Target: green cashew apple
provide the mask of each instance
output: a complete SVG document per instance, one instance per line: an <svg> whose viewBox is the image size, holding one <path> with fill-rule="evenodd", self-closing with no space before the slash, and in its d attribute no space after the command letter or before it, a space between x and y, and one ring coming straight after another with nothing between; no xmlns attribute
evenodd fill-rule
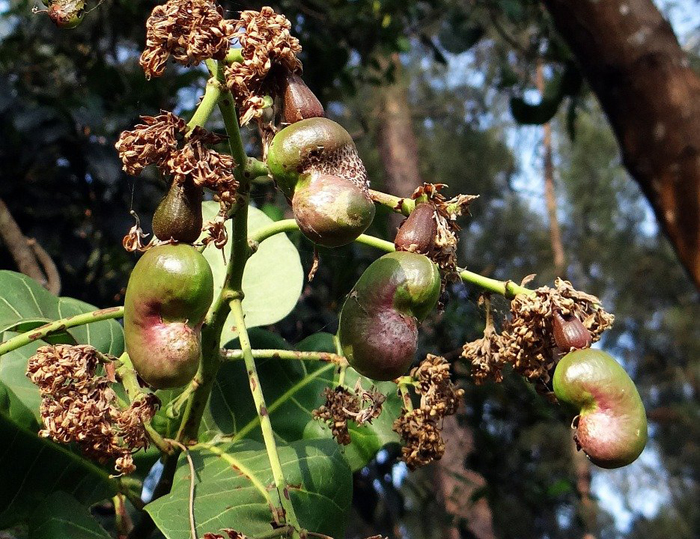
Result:
<svg viewBox="0 0 700 539"><path fill-rule="evenodd" d="M154 213L152 224L155 236L162 241L174 240L178 242L193 243L198 239L203 225L202 208L203 189L191 182L181 183L173 181L168 191Z"/></svg>
<svg viewBox="0 0 700 539"><path fill-rule="evenodd" d="M144 254L135 266L128 283L125 300L124 323L126 349L136 370L142 379L154 388L162 389L182 386L192 379L197 370L201 354L201 329L205 316L213 298L213 276L206 259L192 246L184 244L154 246Z"/></svg>
<svg viewBox="0 0 700 539"><path fill-rule="evenodd" d="M603 468L618 468L632 463L642 453L647 441L647 420L644 407L636 387L625 371L613 357L603 351L592 349L583 349L568 353L556 366L553 378L554 391L557 398L578 408L580 412L574 423L576 430L574 437L578 447L583 450L593 463Z"/></svg>
<svg viewBox="0 0 700 539"><path fill-rule="evenodd" d="M315 243L328 247L337 247L352 242L370 226L375 214L375 207L369 195L369 185L364 166L358 155L353 140L343 127L321 116L302 120L288 126L275 135L268 149L267 162L271 174L284 194L291 200L295 218L302 232Z"/></svg>
<svg viewBox="0 0 700 539"><path fill-rule="evenodd" d="M440 296L441 282L437 266L425 256L409 252L393 252L385 255L373 262L362 275L344 303L340 316L338 336L343 352L351 366L361 374L375 380L388 381L405 374L413 361L417 348L418 324L433 310Z"/></svg>

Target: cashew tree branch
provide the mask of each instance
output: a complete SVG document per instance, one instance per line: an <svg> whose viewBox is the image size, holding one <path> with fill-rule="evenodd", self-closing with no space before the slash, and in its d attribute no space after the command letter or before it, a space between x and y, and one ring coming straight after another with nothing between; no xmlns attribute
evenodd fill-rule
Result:
<svg viewBox="0 0 700 539"><path fill-rule="evenodd" d="M700 77L694 72L671 27L651 0L616 0L594 1L570 0L544 0L558 31L576 56L583 73L600 102L618 139L625 165L651 203L660 224L672 243L682 263L696 285L700 289Z"/></svg>

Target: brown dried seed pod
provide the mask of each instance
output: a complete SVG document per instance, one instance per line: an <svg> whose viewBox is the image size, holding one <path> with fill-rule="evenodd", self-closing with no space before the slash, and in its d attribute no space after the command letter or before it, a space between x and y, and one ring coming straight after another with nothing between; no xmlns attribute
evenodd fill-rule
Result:
<svg viewBox="0 0 700 539"><path fill-rule="evenodd" d="M435 218L435 207L430 201L418 204L408 217L402 224L398 231L394 242L397 251L408 251L428 255L433 251L435 244L435 240L437 233L437 222Z"/></svg>
<svg viewBox="0 0 700 539"><path fill-rule="evenodd" d="M574 315L563 316L558 310L553 313L553 334L556 345L563 351L567 352L573 349L581 349L590 347L592 340L591 334L579 319Z"/></svg>
<svg viewBox="0 0 700 539"><path fill-rule="evenodd" d="M282 113L284 123L291 124L309 118L325 116L324 108L316 96L299 75L292 73L288 73L284 82Z"/></svg>

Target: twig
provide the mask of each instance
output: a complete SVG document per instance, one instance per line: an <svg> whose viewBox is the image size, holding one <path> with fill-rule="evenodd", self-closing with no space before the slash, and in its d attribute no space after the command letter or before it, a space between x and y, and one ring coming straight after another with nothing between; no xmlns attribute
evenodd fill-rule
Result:
<svg viewBox="0 0 700 539"><path fill-rule="evenodd" d="M166 439L166 441L179 447L184 452L189 464L190 472L189 503L189 516L191 539L197 539L194 508L195 475L195 467L189 451L185 445L175 440L170 439Z"/></svg>
<svg viewBox="0 0 700 539"><path fill-rule="evenodd" d="M120 306L88 312L57 320L19 335L0 343L0 356L26 345L32 342L46 337L51 334L65 331L66 329L110 319L123 318L124 306Z"/></svg>
<svg viewBox="0 0 700 539"><path fill-rule="evenodd" d="M31 242L38 246L36 240L25 238L19 226L2 199L0 199L0 237L7 247L19 271L35 280L48 289L55 293L56 285L60 290L60 281L55 265L46 251L39 246L40 254L33 247ZM44 266L45 272L41 269L40 264Z"/></svg>

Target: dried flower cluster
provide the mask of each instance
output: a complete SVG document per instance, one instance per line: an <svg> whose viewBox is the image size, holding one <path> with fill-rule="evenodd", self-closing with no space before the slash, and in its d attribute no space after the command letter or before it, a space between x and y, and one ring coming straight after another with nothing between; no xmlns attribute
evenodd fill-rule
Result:
<svg viewBox="0 0 700 539"><path fill-rule="evenodd" d="M163 75L168 58L172 56L175 61L186 66L196 65L209 58L223 59L228 51L234 30L234 22L224 19L222 8L210 0L170 0L164 4L156 6L146 23L147 34L146 39L146 46L140 58L140 63L148 79Z"/></svg>
<svg viewBox="0 0 700 539"><path fill-rule="evenodd" d="M465 195L461 194L448 200L439 192L446 187L446 184L438 184L424 183L421 187L417 188L411 196L413 200L425 196L435 205L435 217L437 224L437 230L433 250L428 256L439 266L443 279L443 290L446 280L457 279L457 250L459 226L456 221L461 215L469 215L469 206L479 195Z"/></svg>
<svg viewBox="0 0 700 539"><path fill-rule="evenodd" d="M421 397L419 407L411 411L404 409L401 416L394 422L393 428L400 436L403 442L402 457L411 471L441 458L445 450L445 444L441 434L441 422L444 417L455 414L465 391L456 387L451 380L449 363L442 357L429 354L422 363L411 371L411 376L416 382L416 391Z"/></svg>
<svg viewBox="0 0 700 539"><path fill-rule="evenodd" d="M615 317L603 309L597 297L575 290L568 281L557 279L555 288L545 287L538 288L533 294L520 294L511 301L511 318L506 323L500 336L492 330L481 339L464 345L462 356L472 363L474 376L478 384L489 378L498 382L502 380L502 370L505 364L511 364L516 372L532 381L537 381L542 384L548 383L557 358L556 354L557 350L553 334L553 322L555 313L577 317L590 332L594 342L599 340L601 334L612 326Z"/></svg>
<svg viewBox="0 0 700 539"><path fill-rule="evenodd" d="M296 55L302 50L298 39L290 34L291 23L284 15L275 13L273 9L267 6L258 11L243 11L239 20L235 22L234 35L240 43L243 61L227 67L225 72L227 85L234 96L241 115L240 120L241 125L247 124L250 120L260 117L264 106L265 80L274 64L279 65L289 72L296 73L301 72L301 63Z"/></svg>
<svg viewBox="0 0 700 539"><path fill-rule="evenodd" d="M135 470L131 452L147 447L149 442L143 425L152 418L157 409L158 399L153 395L145 395L131 404L127 409L121 410L114 404L116 397L108 378L96 374L99 358L98 353L93 347L85 345L42 346L29 360L27 374L33 383L39 387L41 398L40 411L44 428L38 434L61 443L76 442L87 456L103 463L114 458L116 472L127 474Z"/></svg>
<svg viewBox="0 0 700 539"><path fill-rule="evenodd" d="M338 386L333 389L325 387L323 395L326 399L326 403L313 412L313 417L326 422L329 426L334 437L340 445L349 445L351 441L348 426L348 420L354 421L358 426L371 422L381 414L383 404L386 397L372 386L369 390L363 390L358 379L354 392L342 386Z"/></svg>
<svg viewBox="0 0 700 539"><path fill-rule="evenodd" d="M187 129L185 120L168 111L162 111L158 116L141 116L142 124L136 125L132 131L123 131L115 145L123 164L123 169L127 174L138 176L144 168L152 164L162 168L173 153L177 151L179 141L183 139Z"/></svg>
<svg viewBox="0 0 700 539"><path fill-rule="evenodd" d="M224 215L234 202L238 184L233 174L235 163L230 155L220 153L207 147L225 140L222 136L208 131L200 127L195 127L187 136L187 125L183 119L167 111L161 111L160 115L154 117L146 116L140 117L144 123L136 125L132 131L123 131L115 146L123 163L123 169L130 174L138 176L147 165L155 164L163 174L180 183L191 182L199 186L208 188L215 192L215 199L221 203ZM144 250L143 235L138 223L124 239L123 244L127 250ZM218 223L210 223L207 227L212 229L211 239L219 248L224 246L227 238Z"/></svg>

